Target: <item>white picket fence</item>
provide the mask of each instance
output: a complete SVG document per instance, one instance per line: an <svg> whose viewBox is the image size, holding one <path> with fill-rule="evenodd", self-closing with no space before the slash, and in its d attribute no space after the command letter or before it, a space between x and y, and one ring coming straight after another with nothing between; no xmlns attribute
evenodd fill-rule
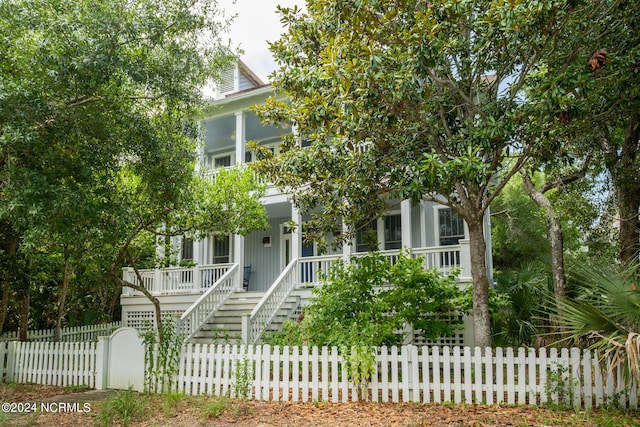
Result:
<svg viewBox="0 0 640 427"><path fill-rule="evenodd" d="M65 342L75 342L92 341L97 340L97 336L102 336L109 335L121 326L123 322L117 321L115 322L82 326L61 328L60 341ZM54 329L42 329L38 330L27 330L27 340L37 342L51 341L54 337ZM5 333L0 336L0 341L12 341L18 339L18 332L14 331Z"/></svg>
<svg viewBox="0 0 640 427"><path fill-rule="evenodd" d="M97 370L96 357L97 342L78 342L72 343L54 342L23 342L13 341L0 344L0 378L6 375L6 382L26 383L65 386L84 386L94 389Z"/></svg>
<svg viewBox="0 0 640 427"><path fill-rule="evenodd" d="M535 405L551 402L590 408L614 402L622 406L636 408L638 403L638 386L626 390L622 377L622 370L602 370L595 353L586 350L574 349L495 349L403 346L377 349L377 369L368 385L368 401L438 403L438 402ZM232 346L189 344L184 347L177 378L177 390L189 394L235 395L240 379L235 377L237 364L248 364L251 389L249 398L260 400L347 402L359 399L357 393L348 380L344 361L340 356L337 348L248 346Z"/></svg>
<svg viewBox="0 0 640 427"><path fill-rule="evenodd" d="M337 348L246 346L188 344L183 347L174 389L187 394L226 395L237 396L244 382L248 387L248 399L286 401L320 401L343 402L364 398L375 402L466 403L537 405L552 403L588 408L610 404L638 408L638 384L627 387L620 369L612 370L601 366L595 353L578 349L490 349L451 347L382 347L377 349L375 371L367 385L367 396L359 396L347 376L346 363ZM99 342L67 343L10 342L0 344L0 377L9 382L63 385L85 385L89 387L107 388L111 376L128 367L109 362L108 354L144 354L134 351L130 342L108 344L109 338L103 338Z"/></svg>

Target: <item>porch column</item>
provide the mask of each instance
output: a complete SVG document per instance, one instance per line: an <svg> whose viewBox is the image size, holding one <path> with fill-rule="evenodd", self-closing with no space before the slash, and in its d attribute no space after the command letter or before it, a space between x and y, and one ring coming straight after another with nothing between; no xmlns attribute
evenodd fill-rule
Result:
<svg viewBox="0 0 640 427"><path fill-rule="evenodd" d="M195 264L193 268L193 278L192 287L193 291L199 291L202 287L201 271L202 261L202 240L193 240L193 260Z"/></svg>
<svg viewBox="0 0 640 427"><path fill-rule="evenodd" d="M412 248L412 241L411 218L411 200L403 200L401 203L401 232L402 248Z"/></svg>
<svg viewBox="0 0 640 427"><path fill-rule="evenodd" d="M236 160L236 164L243 164L245 161L245 156L246 146L245 142L246 130L246 123L244 114L243 110L235 113L236 119L235 147L236 149L235 154Z"/></svg>
<svg viewBox="0 0 640 427"><path fill-rule="evenodd" d="M421 200L419 205L420 211L420 246L424 248L428 246L427 241L427 232L426 209L426 202L423 200Z"/></svg>
<svg viewBox="0 0 640 427"><path fill-rule="evenodd" d="M244 266L244 236L233 234L233 262L238 264L238 268L241 270L239 275L240 279L237 284L237 290L243 290Z"/></svg>
<svg viewBox="0 0 640 427"><path fill-rule="evenodd" d="M301 258L302 242L302 217L300 214L298 209L292 204L291 219L296 225L295 229L291 230L291 259Z"/></svg>
<svg viewBox="0 0 640 427"><path fill-rule="evenodd" d="M345 262L349 260L351 256L353 247L349 240L345 240L342 247L343 259ZM344 237L348 233L348 228L344 221L342 223L342 232Z"/></svg>
<svg viewBox="0 0 640 427"><path fill-rule="evenodd" d="M471 269L470 246L470 239L459 239L460 249L460 272L459 277L460 281L467 282L472 281Z"/></svg>

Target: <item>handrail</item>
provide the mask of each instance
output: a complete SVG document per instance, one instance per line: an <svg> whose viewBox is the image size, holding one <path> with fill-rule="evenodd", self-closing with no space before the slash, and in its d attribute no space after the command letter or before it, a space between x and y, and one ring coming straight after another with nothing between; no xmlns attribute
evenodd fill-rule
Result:
<svg viewBox="0 0 640 427"><path fill-rule="evenodd" d="M195 303L191 305L187 311L183 314L178 322L178 331L185 335L185 339L191 338L203 326L214 316L217 311L226 301L233 292L238 289L239 277L239 265L235 264L221 277L202 295L198 299Z"/></svg>
<svg viewBox="0 0 640 427"><path fill-rule="evenodd" d="M248 329L242 331L246 340L246 344L252 344L256 343L276 315L287 298L299 282L298 273L298 259L294 258L287 266L278 277L273 284L252 311L248 319L248 324L242 326Z"/></svg>

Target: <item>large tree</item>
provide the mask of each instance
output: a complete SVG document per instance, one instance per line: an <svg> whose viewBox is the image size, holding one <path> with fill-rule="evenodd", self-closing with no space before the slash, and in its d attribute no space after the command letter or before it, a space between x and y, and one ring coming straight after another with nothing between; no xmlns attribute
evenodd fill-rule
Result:
<svg viewBox="0 0 640 427"><path fill-rule="evenodd" d="M522 89L528 75L542 57L552 50L561 35L564 15L570 12L569 2L540 0L501 2L469 0L417 1L359 1L309 0L306 14L296 9L280 9L288 32L270 46L280 66L273 76L274 85L288 95L288 102L271 101L261 112L263 118L273 121L290 120L297 124L300 135L312 144L307 150L298 147L293 138L286 143L279 158L263 167L277 183L294 191L294 201L303 211L322 210L307 225L307 235L317 237L329 230L337 230L342 219L352 230L340 237L348 239L356 227L385 212L389 203L407 198L433 200L449 205L463 217L469 227L473 284L473 310L476 345L490 346L486 246L483 219L491 202L532 152L533 130L537 125L535 114L523 105Z"/></svg>
<svg viewBox="0 0 640 427"><path fill-rule="evenodd" d="M617 207L619 236L618 245L619 258L622 263L629 264L637 257L640 245L640 112L640 15L637 2L626 0L597 0L589 2L576 2L575 19L568 20L565 26L565 37L571 43L559 43L556 49L544 58L537 75L531 82L530 100L549 111L548 117L556 117L555 123L547 129L557 143L547 154L553 159L573 150L559 144L568 137L578 144L578 150L592 152L595 158L601 162L611 180L612 194Z"/></svg>
<svg viewBox="0 0 640 427"><path fill-rule="evenodd" d="M23 259L26 266L40 244L59 248L67 260L76 259L87 249L83 241L86 237L105 238L108 225L128 220L122 203L148 202L162 214L182 206L185 192L191 187L197 129L192 119L200 103L202 86L233 60L233 54L221 38L226 25L215 0L91 0L10 0L0 3L0 214L5 257L10 260ZM13 280L12 269L3 273L3 297L9 295L11 286L28 288L18 289L28 302L30 281ZM144 201L124 185L127 176L148 193ZM61 285L67 286L72 273L66 261ZM4 297L0 314L4 314L7 302ZM62 292L60 304L62 309L66 292Z"/></svg>

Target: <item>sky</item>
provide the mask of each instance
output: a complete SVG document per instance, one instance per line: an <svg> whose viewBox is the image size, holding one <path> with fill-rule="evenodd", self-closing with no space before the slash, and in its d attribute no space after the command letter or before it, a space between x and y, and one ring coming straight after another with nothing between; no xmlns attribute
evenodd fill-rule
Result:
<svg viewBox="0 0 640 427"><path fill-rule="evenodd" d="M280 16L276 12L276 5L288 7L296 5L303 8L305 4L304 0L218 0L219 5L225 10L227 15L237 14L229 35L234 46L239 45L245 53L241 56L243 62L266 83L271 72L275 70L276 66L268 49L267 41L277 40L284 30L280 21Z"/></svg>

